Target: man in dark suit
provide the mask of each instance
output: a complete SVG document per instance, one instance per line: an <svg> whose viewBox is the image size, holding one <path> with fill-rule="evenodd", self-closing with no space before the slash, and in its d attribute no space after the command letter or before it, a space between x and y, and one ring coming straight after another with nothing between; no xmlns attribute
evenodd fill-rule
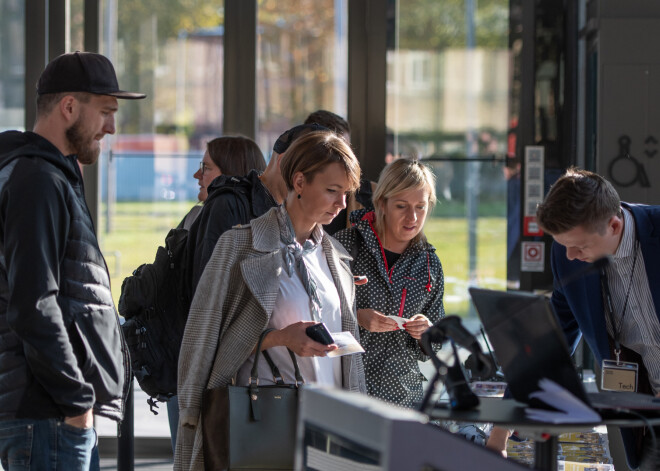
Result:
<svg viewBox="0 0 660 471"><path fill-rule="evenodd" d="M589 346L602 373L608 369L608 362L628 361L638 365L638 393L660 394L660 253L660 207L622 203L615 189L607 180L592 172L570 168L551 188L542 204L537 209L537 219L540 227L554 238L551 254L554 288L551 300L569 344L574 350L582 335ZM629 464L633 469L648 458L640 432L628 429L621 432ZM606 257L609 262L593 264Z"/></svg>
<svg viewBox="0 0 660 471"><path fill-rule="evenodd" d="M550 256L555 286L550 300L573 352L582 336L593 352L597 366L603 372L610 362L624 361L636 364L638 368L637 392L658 395L660 391L660 313L660 212L660 207L623 203L612 185L602 177L589 171L570 168L553 186L537 209L537 219L540 227L554 238ZM650 443L648 430L640 429L622 429L621 433L628 463L631 468L658 469L656 454ZM495 427L486 447L504 452L510 431Z"/></svg>

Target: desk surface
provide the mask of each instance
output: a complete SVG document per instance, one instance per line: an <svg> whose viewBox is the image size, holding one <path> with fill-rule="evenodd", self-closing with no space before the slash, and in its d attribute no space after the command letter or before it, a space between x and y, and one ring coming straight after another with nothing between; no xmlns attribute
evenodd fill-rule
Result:
<svg viewBox="0 0 660 471"><path fill-rule="evenodd" d="M525 416L526 405L511 399L480 397L480 404L476 409L463 411L435 407L429 414L430 418L434 420L450 420L462 422L492 423L509 428L515 428L521 430L529 429L537 432L555 435L570 431L589 429L602 424L623 427L641 427L647 424L641 417L621 412L609 411L602 413L603 422L556 424L533 421ZM645 419L652 425L660 425L660 416Z"/></svg>

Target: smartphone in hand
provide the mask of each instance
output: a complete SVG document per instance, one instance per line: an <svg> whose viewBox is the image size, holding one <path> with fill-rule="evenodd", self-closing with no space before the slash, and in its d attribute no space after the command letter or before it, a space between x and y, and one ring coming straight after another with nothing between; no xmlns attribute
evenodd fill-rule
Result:
<svg viewBox="0 0 660 471"><path fill-rule="evenodd" d="M324 345L329 345L335 342L324 323L318 323L313 325L306 328L306 334L315 341L320 343Z"/></svg>

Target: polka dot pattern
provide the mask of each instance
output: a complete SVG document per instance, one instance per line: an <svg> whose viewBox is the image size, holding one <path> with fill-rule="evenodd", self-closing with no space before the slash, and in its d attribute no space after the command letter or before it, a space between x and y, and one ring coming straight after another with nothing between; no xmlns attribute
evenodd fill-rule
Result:
<svg viewBox="0 0 660 471"><path fill-rule="evenodd" d="M426 242L418 242L408 247L387 273L379 241L364 216L368 214L365 209L351 213L351 220L356 221L355 225L334 235L354 258L353 273L357 275L367 275L368 284L356 287L357 309L370 308L387 315L398 315L403 299L404 303L402 317L409 318L421 312L433 323L444 317L443 297L444 289L444 278L441 264L435 252L435 248ZM361 343L365 350L363 357L368 394L402 406L411 407L422 400L423 394L422 382L426 380L419 368L418 360L428 360L417 341L404 330L389 332L370 332L360 327ZM440 349L439 344L433 349ZM403 294L405 288L405 300Z"/></svg>

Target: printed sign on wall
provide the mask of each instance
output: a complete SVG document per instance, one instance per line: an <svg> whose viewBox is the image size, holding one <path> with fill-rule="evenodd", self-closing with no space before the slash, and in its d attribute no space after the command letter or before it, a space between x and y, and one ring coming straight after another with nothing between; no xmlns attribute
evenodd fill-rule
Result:
<svg viewBox="0 0 660 471"><path fill-rule="evenodd" d="M525 216L531 217L535 217L537 205L542 202L544 195L544 146L525 146L525 174L524 187L525 207L524 205Z"/></svg>
<svg viewBox="0 0 660 471"><path fill-rule="evenodd" d="M529 241L523 241L521 244L522 255L521 260L521 270L528 272L544 272L545 250L545 242Z"/></svg>

